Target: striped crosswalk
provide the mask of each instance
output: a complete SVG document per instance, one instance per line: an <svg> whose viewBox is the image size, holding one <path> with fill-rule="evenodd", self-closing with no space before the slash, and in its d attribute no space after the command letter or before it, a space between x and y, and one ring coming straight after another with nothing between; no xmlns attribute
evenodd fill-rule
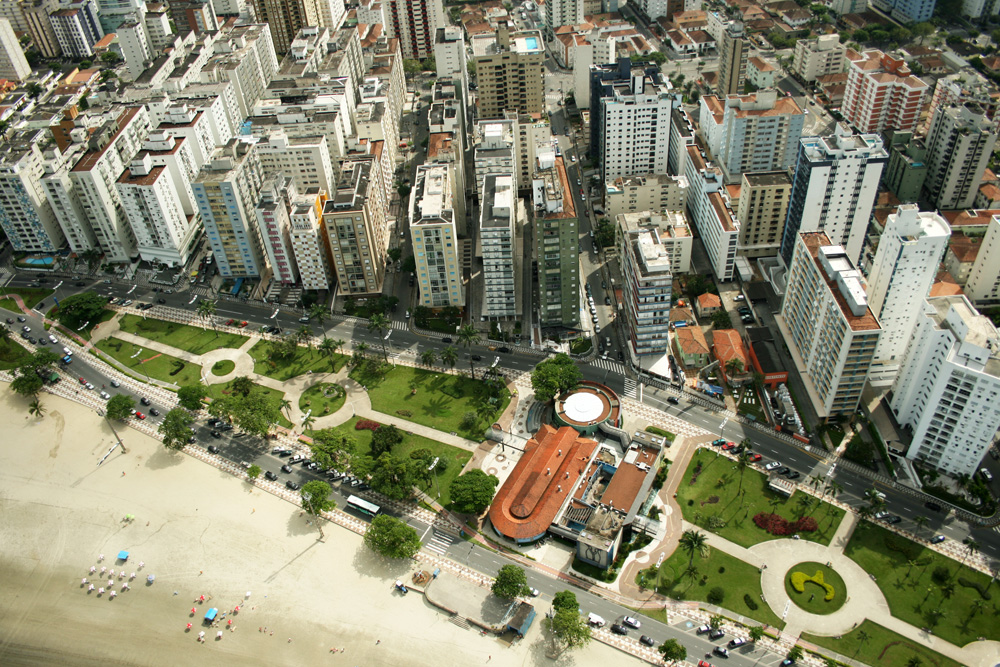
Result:
<svg viewBox="0 0 1000 667"><path fill-rule="evenodd" d="M622 375L626 375L626 371L624 365L620 362L609 358L597 357L588 363L591 365Z"/></svg>
<svg viewBox="0 0 1000 667"><path fill-rule="evenodd" d="M637 390L637 383L633 380L629 378L624 378L624 390L623 395L628 398L634 399L638 399Z"/></svg>
<svg viewBox="0 0 1000 667"><path fill-rule="evenodd" d="M391 323L391 328L394 329L404 331L408 330L407 321L400 321L392 320Z"/></svg>
<svg viewBox="0 0 1000 667"><path fill-rule="evenodd" d="M455 538L450 534L440 531L435 528L432 534L433 536L425 546L428 550L442 555L446 555L448 547L455 542Z"/></svg>

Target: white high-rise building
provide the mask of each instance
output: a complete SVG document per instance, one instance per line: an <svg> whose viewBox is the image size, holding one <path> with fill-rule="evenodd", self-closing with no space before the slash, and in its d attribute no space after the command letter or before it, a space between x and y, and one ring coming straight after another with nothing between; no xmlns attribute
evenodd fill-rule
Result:
<svg viewBox="0 0 1000 667"><path fill-rule="evenodd" d="M18 82L24 81L31 75L31 68L26 59L24 53L9 21L4 18L0 18L0 78Z"/></svg>
<svg viewBox="0 0 1000 667"><path fill-rule="evenodd" d="M256 208L257 221L264 247L273 271L274 280L285 285L292 285L298 282L298 273L291 242L290 213L293 201L297 196L295 181L287 175L278 172L265 181L261 190L261 199Z"/></svg>
<svg viewBox="0 0 1000 667"><path fill-rule="evenodd" d="M147 37L144 24L136 21L127 21L118 26L116 33L124 58L128 80L135 80L145 71L147 64L152 61L152 52Z"/></svg>
<svg viewBox="0 0 1000 667"><path fill-rule="evenodd" d="M1000 336L990 319L980 314L962 294L927 299L917 317L917 324L893 388L889 404L899 424L911 428L913 436L906 456L953 475L972 475L991 444L1000 424Z"/></svg>
<svg viewBox="0 0 1000 667"><path fill-rule="evenodd" d="M104 36L99 20L98 8L95 0L77 0L71 4L52 13L49 17L57 40L64 54L70 57L79 58L89 58L94 56L93 46Z"/></svg>
<svg viewBox="0 0 1000 667"><path fill-rule="evenodd" d="M135 239L137 249L142 260L149 262L160 262L172 267L183 266L189 257L197 236L198 226L193 224L194 218L185 214L178 192L178 186L169 170L163 166L155 166L151 155L145 151L136 157L118 179L116 184L127 220Z"/></svg>
<svg viewBox="0 0 1000 667"><path fill-rule="evenodd" d="M434 55L437 77L441 79L452 79L460 84L462 101L467 108L468 104L468 76L466 44L464 37L463 29L459 26L446 26L437 28L435 35Z"/></svg>
<svg viewBox="0 0 1000 667"><path fill-rule="evenodd" d="M86 152L68 172L74 190L86 213L87 219L84 224L89 224L96 236L96 241L105 254L105 261L117 263L131 261L136 255L135 236L124 213L119 192L115 185L118 178L141 149L150 132L150 118L145 106L137 106L115 111L114 122L105 125L99 131L107 136L91 136L90 145L95 147Z"/></svg>
<svg viewBox="0 0 1000 667"><path fill-rule="evenodd" d="M311 188L317 188L328 193L335 189L335 176L326 137L322 135L310 137L289 137L283 130L278 130L265 139L257 143L256 148L259 155L265 178L281 173L293 180L298 192L304 192Z"/></svg>
<svg viewBox="0 0 1000 667"><path fill-rule="evenodd" d="M937 274L940 262L947 247L951 232L948 222L935 212L920 212L916 204L903 204L895 213L888 216L869 275L867 290L869 306L883 327L868 380L874 386L888 386L895 377L914 328L921 305L928 294Z"/></svg>
<svg viewBox="0 0 1000 667"><path fill-rule="evenodd" d="M332 286L329 254L325 240L325 233L321 226L321 215L326 195L319 193L299 195L294 201L290 215L292 249L299 272L302 288L308 290L329 290Z"/></svg>
<svg viewBox="0 0 1000 667"><path fill-rule="evenodd" d="M0 223L15 252L53 253L62 248L66 240L52 207L45 195L41 180L44 174L43 159L39 146L44 140L47 129L21 132L11 140L0 145Z"/></svg>
<svg viewBox="0 0 1000 667"><path fill-rule="evenodd" d="M940 210L966 209L972 207L997 140L994 122L987 117L982 107L974 102L959 105L939 106L932 118L926 139L928 171L924 183L924 195Z"/></svg>
<svg viewBox="0 0 1000 667"><path fill-rule="evenodd" d="M787 286L777 324L805 386L810 401L821 419L853 413L858 406L881 330L880 324L868 304L861 275L840 246L833 244L823 232L810 232L797 235L794 252L787 274Z"/></svg>
<svg viewBox="0 0 1000 667"><path fill-rule="evenodd" d="M833 74L845 72L847 67L846 54L846 46L841 44L839 35L835 34L820 35L817 39L800 39L796 42L792 69L804 80L808 82L816 81L818 77Z"/></svg>
<svg viewBox="0 0 1000 667"><path fill-rule="evenodd" d="M518 121L512 112L507 119L480 121L475 125L473 136L473 156L476 190L480 189L483 181L487 174L510 173L520 180L521 174L519 161L520 153L518 146Z"/></svg>
<svg viewBox="0 0 1000 667"><path fill-rule="evenodd" d="M670 118L675 99L669 83L662 80L658 74L650 75L635 67L631 79L612 83L608 94L599 100L598 156L602 167L602 178L605 182L624 176L666 173L670 132Z"/></svg>
<svg viewBox="0 0 1000 667"><path fill-rule="evenodd" d="M853 134L846 126L838 124L834 134L826 137L810 137L801 139L787 219L784 227L781 254L786 266L790 263L800 232L823 231L834 245L844 246L852 263L857 264L859 260L883 170L888 162L888 155L879 136L874 134Z"/></svg>
<svg viewBox="0 0 1000 667"><path fill-rule="evenodd" d="M1000 214L991 217L974 263L965 286L965 293L972 302L979 308L1000 305Z"/></svg>
<svg viewBox="0 0 1000 667"><path fill-rule="evenodd" d="M715 162L721 168L728 182L735 184L743 173L784 170L795 164L806 115L791 97L779 96L778 91L771 89L745 95L731 95L721 98L709 94L701 97L700 128Z"/></svg>
<svg viewBox="0 0 1000 667"><path fill-rule="evenodd" d="M416 280L419 291L419 305L431 308L441 308L449 306L465 307L465 290L452 199L450 165L435 164L418 166L409 204L410 231L416 262Z"/></svg>
<svg viewBox="0 0 1000 667"><path fill-rule="evenodd" d="M518 231L526 222L526 212L518 196L514 174L508 172L501 174L488 174L484 177L482 187L480 225L485 291L482 315L491 319L521 317L521 255Z"/></svg>
<svg viewBox="0 0 1000 667"><path fill-rule="evenodd" d="M545 16L544 24L546 29L545 40L550 41L554 40L555 29L564 26L581 24L584 20L584 0L548 0L540 9L544 8Z"/></svg>
<svg viewBox="0 0 1000 667"><path fill-rule="evenodd" d="M682 250L683 245L673 243L671 225L663 224L660 216L652 216L648 213L619 215L617 221L617 234L623 274L622 299L624 316L631 353L637 356L665 356L669 348L669 323L675 250ZM676 217L684 218L677 212Z"/></svg>

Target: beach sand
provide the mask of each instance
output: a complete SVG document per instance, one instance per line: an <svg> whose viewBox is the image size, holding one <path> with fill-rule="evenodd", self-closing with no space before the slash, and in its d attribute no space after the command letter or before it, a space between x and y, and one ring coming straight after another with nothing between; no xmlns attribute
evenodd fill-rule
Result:
<svg viewBox="0 0 1000 667"><path fill-rule="evenodd" d="M0 460L0 665L91 665L236 664L449 665L633 665L646 664L598 642L553 661L545 657L540 622L549 604L541 602L538 619L525 639L511 646L458 627L416 593L403 597L393 593L392 581L409 573L410 561L388 564L366 550L359 535L327 523L323 543L296 507L187 456L166 450L160 443L125 427L118 427L129 453L114 452L99 468L96 464L115 441L106 423L86 407L48 395L41 396L48 413L40 420L27 416L25 399L0 387L0 423L4 424ZM84 576L101 585L89 567L121 569L115 558L120 549L131 552L125 569L137 574L131 588L112 599L87 592L80 582ZM195 641L206 609L215 605L222 612L244 605L221 640L207 627L205 644ZM212 596L205 604L192 603L199 595ZM156 574L153 585L145 585L146 574ZM330 647L347 649L331 655Z"/></svg>

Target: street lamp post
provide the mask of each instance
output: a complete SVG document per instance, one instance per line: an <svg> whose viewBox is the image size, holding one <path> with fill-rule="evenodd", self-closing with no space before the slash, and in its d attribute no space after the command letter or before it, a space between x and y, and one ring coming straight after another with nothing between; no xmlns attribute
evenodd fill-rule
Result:
<svg viewBox="0 0 1000 667"><path fill-rule="evenodd" d="M115 430L111 421L108 417L105 411L101 410L97 410L97 414L103 417L112 431L117 441L118 446L120 446L123 453L127 454L127 451L119 435L116 430Z"/></svg>
<svg viewBox="0 0 1000 667"><path fill-rule="evenodd" d="M140 360L139 365L143 371L144 374L147 380L147 384L152 384L148 374L142 366L144 362ZM136 353L131 356L130 359L133 359L139 356L143 352L143 348L139 348Z"/></svg>

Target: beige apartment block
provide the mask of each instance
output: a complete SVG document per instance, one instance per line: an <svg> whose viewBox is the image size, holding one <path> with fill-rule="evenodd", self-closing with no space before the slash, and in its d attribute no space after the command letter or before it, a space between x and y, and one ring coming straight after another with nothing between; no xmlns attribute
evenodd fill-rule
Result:
<svg viewBox="0 0 1000 667"><path fill-rule="evenodd" d="M644 211L679 211L685 209L688 184L686 176L672 176L664 174L641 176L619 177L605 184L605 214L613 218L623 214Z"/></svg>
<svg viewBox="0 0 1000 667"><path fill-rule="evenodd" d="M810 82L816 81L821 76L845 72L847 68L847 61L845 56L846 46L841 44L837 34L823 35L813 40L801 39L796 42L792 70L804 80Z"/></svg>
<svg viewBox="0 0 1000 667"><path fill-rule="evenodd" d="M757 173L745 173L742 177L737 215L740 225L736 251L739 255L753 258L776 255L780 248L792 185L786 170Z"/></svg>
<svg viewBox="0 0 1000 667"><path fill-rule="evenodd" d="M532 114L544 112L544 96L545 88L543 63L545 58L545 51L540 31L524 31L511 33L504 24L495 35L481 35L473 38L472 42L478 87L479 118L503 118L506 110Z"/></svg>
<svg viewBox="0 0 1000 667"><path fill-rule="evenodd" d="M377 204L375 190L377 182L374 161L369 158L343 162L341 170L341 178L331 199L326 202L323 209L323 224L333 260L333 269L336 274L340 293L348 296L381 294L385 273L387 236L386 223L381 207Z"/></svg>

